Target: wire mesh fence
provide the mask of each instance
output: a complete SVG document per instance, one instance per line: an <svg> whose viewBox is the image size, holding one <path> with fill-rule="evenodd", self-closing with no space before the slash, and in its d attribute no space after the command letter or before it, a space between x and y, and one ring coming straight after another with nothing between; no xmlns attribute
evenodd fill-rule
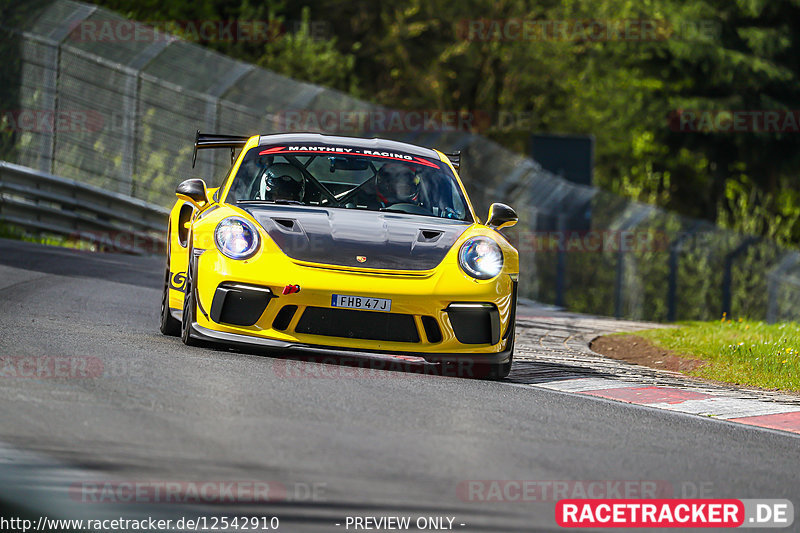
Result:
<svg viewBox="0 0 800 533"><path fill-rule="evenodd" d="M223 151L201 151L195 169L190 165L195 130L239 135L293 131L310 131L390 138L449 151L462 151L462 178L481 215L494 200L511 204L520 214L520 224L505 232L521 253L521 295L575 311L646 320L714 319L723 315L794 321L800 314L800 254L762 239L741 235L567 181L542 169L535 161L506 149L470 131L440 123L407 127L402 115L342 93L291 79L158 32L97 7L68 0L30 0L5 13L0 31L2 127L0 131L0 156L6 160L164 206L173 203L175 185L187 177L200 176L212 185L221 182L230 167L229 155Z"/></svg>

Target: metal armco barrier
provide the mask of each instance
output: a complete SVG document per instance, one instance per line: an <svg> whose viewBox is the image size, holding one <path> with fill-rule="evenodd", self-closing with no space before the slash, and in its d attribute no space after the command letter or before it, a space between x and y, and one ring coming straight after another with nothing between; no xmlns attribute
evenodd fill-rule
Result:
<svg viewBox="0 0 800 533"><path fill-rule="evenodd" d="M30 230L61 235L95 243L106 249L139 254L157 253L164 248L168 209L73 180L63 178L0 160L0 221Z"/></svg>
<svg viewBox="0 0 800 533"><path fill-rule="evenodd" d="M175 186L186 178L202 177L210 187L219 185L231 166L227 151L202 151L192 169L192 147L195 131L244 135L306 131L393 139L462 154L459 173L480 217L485 217L491 202L504 202L517 209L520 223L504 232L520 251L519 296L585 313L658 321L719 319L723 310L729 316L776 320L800 320L800 261L793 260L797 251L715 226L712 222L691 219L590 186L575 184L547 171L536 161L511 151L469 129L446 127L384 127L397 112L328 88L295 80L179 39L126 39L125 35L147 35L146 26L103 8L71 0L31 0L10 3L0 24L0 50L8 60L0 64L4 84L0 103L6 122L0 130L0 159L30 168L3 166L0 219L32 230L64 234L100 243L104 249L146 252L155 249L167 225L164 208L175 203ZM107 39L85 38L82 27L125 28L121 38Z"/></svg>

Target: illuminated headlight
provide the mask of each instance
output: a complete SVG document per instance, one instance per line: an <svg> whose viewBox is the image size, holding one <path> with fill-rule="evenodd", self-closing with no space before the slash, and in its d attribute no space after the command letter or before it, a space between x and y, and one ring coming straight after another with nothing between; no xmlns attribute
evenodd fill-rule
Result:
<svg viewBox="0 0 800 533"><path fill-rule="evenodd" d="M487 237L478 236L467 240L462 246L459 253L459 261L460 265L465 272L474 278L483 280L490 279L496 276L501 272L503 265L503 254L498 244L493 240Z"/></svg>
<svg viewBox="0 0 800 533"><path fill-rule="evenodd" d="M258 231L251 223L244 219L239 217L228 217L219 222L215 230L215 243L220 252L231 259L245 259L251 256L257 251L259 243Z"/></svg>

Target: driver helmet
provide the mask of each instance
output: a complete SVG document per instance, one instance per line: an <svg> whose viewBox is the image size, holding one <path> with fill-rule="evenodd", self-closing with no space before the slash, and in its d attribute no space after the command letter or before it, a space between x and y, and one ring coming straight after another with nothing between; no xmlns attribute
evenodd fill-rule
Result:
<svg viewBox="0 0 800 533"><path fill-rule="evenodd" d="M289 201L302 201L305 191L305 179L301 171L292 165L287 163L276 163L269 166L264 172L262 176L261 191L261 198L270 201L288 200Z"/></svg>
<svg viewBox="0 0 800 533"><path fill-rule="evenodd" d="M376 182L378 199L385 204L406 203L416 203L419 195L419 181L414 170L410 167L406 165L395 163L387 163L380 168L377 174Z"/></svg>

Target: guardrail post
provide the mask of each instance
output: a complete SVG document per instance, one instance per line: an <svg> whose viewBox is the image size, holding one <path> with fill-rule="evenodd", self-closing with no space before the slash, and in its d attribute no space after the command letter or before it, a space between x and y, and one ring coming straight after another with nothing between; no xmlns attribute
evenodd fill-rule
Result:
<svg viewBox="0 0 800 533"><path fill-rule="evenodd" d="M614 300L615 318L621 319L623 315L624 299L624 281L626 266L624 243L624 232L634 229L648 216L653 212L654 208L648 205L634 204L632 206L634 210L630 218L622 222L617 230L619 234L616 239L618 243L616 271L615 275Z"/></svg>
<svg viewBox="0 0 800 533"><path fill-rule="evenodd" d="M55 118L57 110L57 103L58 73L60 61L60 46L58 42L39 42L48 48L43 60L44 72L41 89L41 98L38 104L42 112L48 112ZM55 131L41 131L40 140L39 154L36 158L37 162L36 169L46 172L53 172L55 148Z"/></svg>
<svg viewBox="0 0 800 533"><path fill-rule="evenodd" d="M800 262L800 253L793 252L786 255L776 267L767 274L768 282L768 302L767 315L766 319L768 323L773 324L777 322L778 318L778 293L779 277L785 272Z"/></svg>
<svg viewBox="0 0 800 533"><path fill-rule="evenodd" d="M679 264L679 255L682 242L686 235L686 233L674 241L670 246L668 262L668 271L667 308L667 322L673 322L676 320L676 304L677 282L677 276Z"/></svg>
<svg viewBox="0 0 800 533"><path fill-rule="evenodd" d="M617 252L617 260L615 278L614 300L615 302L615 318L620 319L622 318L623 310L623 285L625 270L625 260L624 253L621 248Z"/></svg>
<svg viewBox="0 0 800 533"><path fill-rule="evenodd" d="M557 225L558 231L561 236L558 244L556 262L556 289L555 306L565 308L566 262L567 264L566 255L566 215L560 213L557 217Z"/></svg>
<svg viewBox="0 0 800 533"><path fill-rule="evenodd" d="M731 288L732 284L732 269L734 260L759 239L751 236L747 238L741 243L731 252L725 256L722 289L722 314L726 316L731 316L732 298Z"/></svg>
<svg viewBox="0 0 800 533"><path fill-rule="evenodd" d="M122 193L134 195L133 177L134 179L135 151L134 147L138 118L138 99L139 79L138 72L135 73L126 73L123 89L123 103L121 119L119 125L113 114L110 123L110 128L120 127L121 141L123 145L120 178L126 186Z"/></svg>
<svg viewBox="0 0 800 533"><path fill-rule="evenodd" d="M686 232L682 233L670 244L670 248L668 262L668 269L667 310L667 321L674 322L677 316L677 286L679 262L679 258L684 243L689 237L693 236L699 226L699 223L694 223Z"/></svg>
<svg viewBox="0 0 800 533"><path fill-rule="evenodd" d="M777 275L773 272L768 273L768 291L767 314L766 319L767 323L772 324L776 323L778 311L777 309L778 305L778 284ZM1 213L1 207L0 209L0 215Z"/></svg>
<svg viewBox="0 0 800 533"><path fill-rule="evenodd" d="M43 60L45 72L41 88L42 100L39 105L40 111L51 113L54 123L57 123L61 54L61 42L74 29L75 25L89 17L97 8L97 6L77 4L75 10L40 39L36 39L39 43L48 47L47 58ZM45 131L40 133L41 137L40 154L47 154L49 161L39 161L38 169L46 172L53 173L56 150L56 132L54 127L52 131ZM26 33L24 39L30 38Z"/></svg>
<svg viewBox="0 0 800 533"><path fill-rule="evenodd" d="M142 79L141 74L144 68L167 48L173 41L169 39L156 39L128 63L128 68L132 71L133 85L130 95L130 107L126 107L126 114L129 113L128 122L124 129L127 136L124 141L123 153L128 155L123 155L123 176L127 173L130 180L130 187L129 194L135 197L138 193L135 178L137 171L136 165L138 161L140 141L139 137L141 117L141 95Z"/></svg>
<svg viewBox="0 0 800 533"><path fill-rule="evenodd" d="M217 83L206 91L207 98L205 112L205 125L206 131L213 132L217 132L217 125L219 121L219 108L222 97L243 77L255 69L255 66L244 63L237 63L227 72L221 73ZM204 171L202 177L207 181L217 177L215 175L215 153L209 152L204 161ZM227 156L227 151L220 151L223 153Z"/></svg>

